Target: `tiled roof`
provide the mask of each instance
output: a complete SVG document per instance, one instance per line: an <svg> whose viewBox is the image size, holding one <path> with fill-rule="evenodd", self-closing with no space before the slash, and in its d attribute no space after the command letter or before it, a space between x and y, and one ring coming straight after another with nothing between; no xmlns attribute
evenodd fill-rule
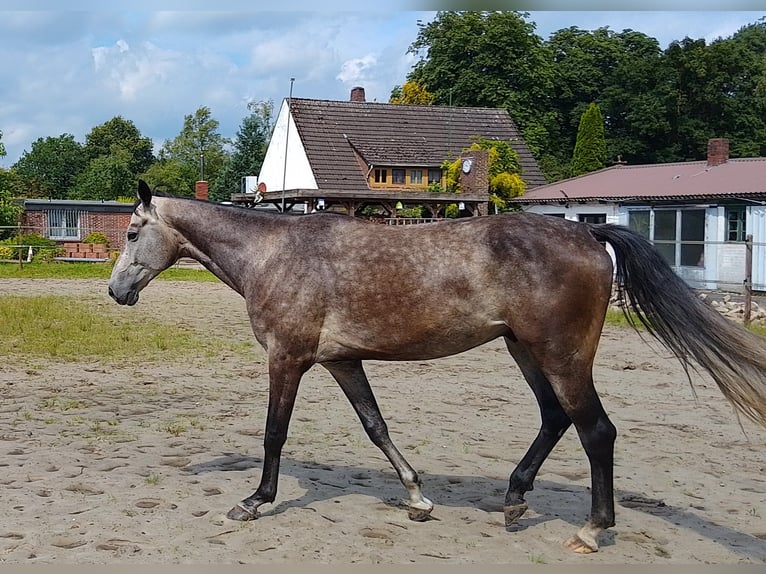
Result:
<svg viewBox="0 0 766 574"><path fill-rule="evenodd" d="M456 156L472 143L475 136L509 142L519 155L522 168L522 177L530 188L547 182L506 110L498 109L402 105L385 104L370 102L337 101L291 98L292 115L314 173L319 188L346 191L367 189L366 172L370 164L381 166L440 166L444 160ZM367 165L359 161L359 155Z"/></svg>
<svg viewBox="0 0 766 574"><path fill-rule="evenodd" d="M569 179L560 181L529 190L524 195L512 202L526 204L564 202L568 200L584 202L603 201L625 202L634 201L660 201L732 198L746 196L766 196L766 158L746 158L740 159L729 159L726 163L709 167L706 161L629 166L619 165Z"/></svg>

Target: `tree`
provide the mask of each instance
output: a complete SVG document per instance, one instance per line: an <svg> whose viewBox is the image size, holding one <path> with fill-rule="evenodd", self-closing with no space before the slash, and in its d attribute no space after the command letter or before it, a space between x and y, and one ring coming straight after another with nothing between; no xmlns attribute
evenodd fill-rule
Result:
<svg viewBox="0 0 766 574"><path fill-rule="evenodd" d="M423 105L432 105L435 99L434 95L426 90L422 85L414 81L408 81L402 86L396 86L392 91L389 101L389 103L394 104Z"/></svg>
<svg viewBox="0 0 766 574"><path fill-rule="evenodd" d="M180 162L180 161L168 158L161 151L159 159L140 177L146 181L149 186L174 195L184 197L193 197L195 192L194 187L194 183L199 174L198 167ZM134 195L133 191L130 195Z"/></svg>
<svg viewBox="0 0 766 574"><path fill-rule="evenodd" d="M122 150L128 154L128 166L131 172L136 175L140 174L147 170L154 161L152 140L142 136L134 123L118 116L99 126L94 127L86 137L86 142L84 146L84 151L88 160L94 160L100 157L113 155L118 150Z"/></svg>
<svg viewBox="0 0 766 574"><path fill-rule="evenodd" d="M552 104L560 118L558 140L553 155L558 164L555 169L557 176L564 177L571 175L570 162L581 118L591 102L598 101L604 117L607 158L621 155L631 162L648 162L670 158L675 153L669 112L670 94L664 57L657 41L639 32L627 30L618 33L603 27L592 31L571 27L553 33L548 42L553 59L554 74ZM545 175L551 175L552 170L548 167Z"/></svg>
<svg viewBox="0 0 766 574"><path fill-rule="evenodd" d="M606 147L603 116L598 105L593 101L581 117L572 159L572 175L579 175L604 168L606 160Z"/></svg>
<svg viewBox="0 0 766 574"><path fill-rule="evenodd" d="M4 145L1 140L2 140L2 137L3 133L1 129L0 131L0 157L5 157L7 154Z"/></svg>
<svg viewBox="0 0 766 574"><path fill-rule="evenodd" d="M525 20L529 14L511 11L493 12L457 12L443 11L437 13L432 23L420 24L417 38L407 50L419 58L406 80L415 82L434 95L434 104L479 107L505 108L518 126L533 154L538 157L550 150L558 121L555 111L550 107L553 68L549 50L534 32L534 24Z"/></svg>
<svg viewBox="0 0 766 574"><path fill-rule="evenodd" d="M248 102L250 114L243 119L233 142L234 151L228 158L223 168L212 183L210 190L209 199L213 201L220 201L229 200L232 193L239 193L241 177L259 174L269 144L274 122L273 112L274 108L273 101Z"/></svg>
<svg viewBox="0 0 766 574"><path fill-rule="evenodd" d="M716 40L708 45L703 39L695 40L688 38L672 42L665 52L672 98L668 107L673 128L672 137L678 150L679 159L705 159L707 140L712 137L727 137L730 141L731 156L736 157L761 156L766 155L766 62L763 55L766 50L766 20L762 18L758 23L745 26L729 38Z"/></svg>
<svg viewBox="0 0 766 574"><path fill-rule="evenodd" d="M183 166L182 173L197 173L186 182L188 187L193 193L195 180L202 178L208 181L213 181L225 165L227 154L224 147L230 142L218 133L219 122L212 117L209 108L203 106L197 109L193 115L185 115L182 132L172 140L165 143L161 151L163 158L175 161Z"/></svg>
<svg viewBox="0 0 766 574"><path fill-rule="evenodd" d="M0 240L9 237L15 232L11 229L6 228L16 225L19 217L23 209L22 205L14 198L14 190L13 181L16 176L12 170L11 171L0 169Z"/></svg>
<svg viewBox="0 0 766 574"><path fill-rule="evenodd" d="M625 30L615 36L622 46L623 54L603 90L603 96L598 99L605 123L608 159L620 156L630 163L657 163L675 160L678 154L677 146L672 135L671 104L672 98L666 61L657 41L639 32Z"/></svg>
<svg viewBox="0 0 766 574"><path fill-rule="evenodd" d="M614 32L604 27L591 31L583 30L577 27L569 27L555 32L550 36L547 45L551 53L553 65L553 83L551 104L559 119L555 136L557 145L552 146L547 157L540 160L547 163L540 168L554 180L571 175L570 164L582 115L590 103L603 98L605 88L609 85L611 76L623 56L623 47L619 38Z"/></svg>
<svg viewBox="0 0 766 574"><path fill-rule="evenodd" d="M21 157L13 166L20 175L28 179L31 188L46 197L53 199L63 199L67 197L75 178L84 168L86 164L86 158L82 147L71 134L63 134L57 137L38 138L32 145L30 151L25 150Z"/></svg>
<svg viewBox="0 0 766 574"><path fill-rule="evenodd" d="M90 161L88 165L75 179L69 198L83 200L116 200L121 197L133 197L138 182L131 169L131 156L129 152L115 145L109 155L102 155Z"/></svg>

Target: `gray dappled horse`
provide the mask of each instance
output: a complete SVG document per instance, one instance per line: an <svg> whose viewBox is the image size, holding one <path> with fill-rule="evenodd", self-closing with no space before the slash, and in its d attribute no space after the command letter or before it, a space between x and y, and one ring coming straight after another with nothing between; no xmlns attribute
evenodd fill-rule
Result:
<svg viewBox="0 0 766 574"><path fill-rule="evenodd" d="M598 534L614 524L613 453L616 433L593 387L592 368L614 280L612 260L601 242L608 242L616 252L618 294L625 305L688 369L694 361L708 371L726 397L745 415L766 427L766 354L763 340L723 317L695 295L645 239L621 226L576 223L553 217L524 213L469 218L415 226L382 226L344 215L321 214L293 217L187 199L154 196L145 182L139 181L139 199L127 230L127 242L109 279L109 294L120 304L135 305L142 288L181 257L193 257L244 298L255 337L268 353L269 391L262 476L257 490L228 511L233 520L256 519L258 507L275 500L281 454L301 377L316 362L330 371L357 413L367 434L391 462L409 495L409 515L414 521L427 519L434 505L422 493L419 477L392 442L362 366L362 360L425 360L457 354L502 336L537 399L542 421L539 433L511 475L504 505L506 525L510 525L528 509L524 498L545 459L571 424L575 427L591 466L592 512L583 527L564 544L573 551L586 553L598 550Z"/></svg>

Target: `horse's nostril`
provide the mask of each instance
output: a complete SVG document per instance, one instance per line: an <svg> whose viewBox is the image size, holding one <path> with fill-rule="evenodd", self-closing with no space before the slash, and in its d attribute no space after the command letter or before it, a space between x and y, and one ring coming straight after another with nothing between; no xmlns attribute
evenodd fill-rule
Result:
<svg viewBox="0 0 766 574"><path fill-rule="evenodd" d="M115 296L112 288L109 285L108 289L108 293L110 297L115 298Z"/></svg>

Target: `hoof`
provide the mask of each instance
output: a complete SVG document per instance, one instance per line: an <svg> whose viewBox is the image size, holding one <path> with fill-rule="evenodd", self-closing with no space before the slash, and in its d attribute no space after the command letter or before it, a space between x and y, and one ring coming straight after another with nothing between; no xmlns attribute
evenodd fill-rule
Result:
<svg viewBox="0 0 766 574"><path fill-rule="evenodd" d="M248 521L257 519L257 512L255 508L249 509L241 504L237 504L226 515L228 519L239 521Z"/></svg>
<svg viewBox="0 0 766 574"><path fill-rule="evenodd" d="M504 506L505 524L506 528L511 527L515 522L519 518L525 513L528 508L527 503L523 502L519 504Z"/></svg>
<svg viewBox="0 0 766 574"><path fill-rule="evenodd" d="M598 551L598 545L594 542L591 544L586 543L579 535L575 535L567 540L563 545L568 549L579 554L590 554Z"/></svg>
<svg viewBox="0 0 766 574"><path fill-rule="evenodd" d="M423 522L430 519L430 516L432 509L421 509L412 507L408 507L408 516L410 520L417 522Z"/></svg>

